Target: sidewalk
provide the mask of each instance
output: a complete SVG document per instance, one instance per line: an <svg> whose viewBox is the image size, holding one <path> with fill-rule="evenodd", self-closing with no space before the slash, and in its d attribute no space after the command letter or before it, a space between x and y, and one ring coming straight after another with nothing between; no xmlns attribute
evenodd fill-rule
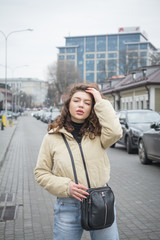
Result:
<svg viewBox="0 0 160 240"><path fill-rule="evenodd" d="M14 124L13 126L5 127L4 126L4 130L0 130L0 166L2 166L4 159L10 144L12 138L16 128L17 124L17 120L14 120Z"/></svg>

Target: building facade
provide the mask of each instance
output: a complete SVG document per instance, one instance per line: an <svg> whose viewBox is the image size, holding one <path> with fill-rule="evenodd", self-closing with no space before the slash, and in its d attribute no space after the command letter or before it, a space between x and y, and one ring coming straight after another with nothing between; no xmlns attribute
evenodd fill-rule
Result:
<svg viewBox="0 0 160 240"><path fill-rule="evenodd" d="M44 102L46 99L48 88L48 84L46 81L38 80L40 79L28 78L8 78L7 81L7 83L10 87L12 95L12 100L9 99L7 100L10 105L16 105L16 107L20 105L22 106L23 105L25 106L26 103L25 102L24 95L28 95L26 96L30 97L30 105L33 106L42 106ZM0 79L0 83L4 83L5 81L4 79ZM11 106L8 107L11 108Z"/></svg>
<svg viewBox="0 0 160 240"><path fill-rule="evenodd" d="M5 102L6 92L5 83L1 83L0 81L0 111L5 109L5 105L6 101ZM7 86L7 109L11 109L12 99L12 92L9 86Z"/></svg>
<svg viewBox="0 0 160 240"><path fill-rule="evenodd" d="M136 69L140 67L150 65L151 61L150 55L157 50L150 41L149 42L145 34L141 32L139 27L134 27L132 28L120 28L118 33L116 34L95 35L89 36L73 36L65 37L65 46L58 47L59 51L58 56L58 61L65 61L63 60L73 61L78 68L80 73L80 82L90 82L103 83L107 79L113 76L118 75L128 74L130 70Z"/></svg>
<svg viewBox="0 0 160 240"><path fill-rule="evenodd" d="M102 88L102 92L112 104L117 112L119 110L142 109L151 109L160 112L160 65L156 65L158 66L150 66L143 68L141 68L129 74L115 85L111 85L103 89Z"/></svg>

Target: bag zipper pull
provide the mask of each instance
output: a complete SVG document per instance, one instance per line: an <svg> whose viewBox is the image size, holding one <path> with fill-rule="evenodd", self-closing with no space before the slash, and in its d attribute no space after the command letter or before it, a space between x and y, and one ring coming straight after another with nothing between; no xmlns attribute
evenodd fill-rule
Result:
<svg viewBox="0 0 160 240"><path fill-rule="evenodd" d="M106 197L105 196L104 192L101 193L102 197Z"/></svg>

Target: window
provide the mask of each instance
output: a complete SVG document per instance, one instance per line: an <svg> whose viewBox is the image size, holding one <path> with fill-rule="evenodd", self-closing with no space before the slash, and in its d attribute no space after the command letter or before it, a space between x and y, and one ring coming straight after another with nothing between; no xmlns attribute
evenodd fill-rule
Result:
<svg viewBox="0 0 160 240"><path fill-rule="evenodd" d="M141 58L140 60L140 64L141 68L142 66L146 66L147 64L147 59L145 58Z"/></svg>
<svg viewBox="0 0 160 240"><path fill-rule="evenodd" d="M66 52L69 53L75 53L75 48L66 48Z"/></svg>
<svg viewBox="0 0 160 240"><path fill-rule="evenodd" d="M59 51L59 53L65 53L65 48L60 48Z"/></svg>
<svg viewBox="0 0 160 240"><path fill-rule="evenodd" d="M105 71L105 60L97 60L97 71Z"/></svg>
<svg viewBox="0 0 160 240"><path fill-rule="evenodd" d="M108 58L117 58L117 53L108 53Z"/></svg>
<svg viewBox="0 0 160 240"><path fill-rule="evenodd" d="M144 103L142 99L141 104L141 109L145 108L144 107Z"/></svg>
<svg viewBox="0 0 160 240"><path fill-rule="evenodd" d="M108 51L117 51L117 36L108 36Z"/></svg>
<svg viewBox="0 0 160 240"><path fill-rule="evenodd" d="M86 81L90 82L94 82L94 73L86 73Z"/></svg>
<svg viewBox="0 0 160 240"><path fill-rule="evenodd" d="M97 39L97 51L106 51L106 36L98 36Z"/></svg>
<svg viewBox="0 0 160 240"><path fill-rule="evenodd" d="M134 59L134 58L130 59L128 61L128 70L135 70L139 67L138 66L137 58Z"/></svg>
<svg viewBox="0 0 160 240"><path fill-rule="evenodd" d="M66 45L69 46L74 45L74 41L75 39L71 37L70 38L66 38Z"/></svg>
<svg viewBox="0 0 160 240"><path fill-rule="evenodd" d="M142 57L146 57L147 56L147 52L140 52L140 56Z"/></svg>
<svg viewBox="0 0 160 240"><path fill-rule="evenodd" d="M142 43L144 44L140 44L140 49L147 49L147 43Z"/></svg>
<svg viewBox="0 0 160 240"><path fill-rule="evenodd" d="M95 50L95 37L86 37L86 52L94 52Z"/></svg>
<svg viewBox="0 0 160 240"><path fill-rule="evenodd" d="M83 52L77 52L77 57L78 63L77 61L80 76L80 80L82 80L84 77L84 68L83 70L84 66L83 57Z"/></svg>
<svg viewBox="0 0 160 240"><path fill-rule="evenodd" d="M138 52L128 52L128 58L132 58L136 57L137 59L138 55Z"/></svg>
<svg viewBox="0 0 160 240"><path fill-rule="evenodd" d="M78 52L83 52L84 50L84 38L82 37L73 37L75 38L70 37L68 38L66 38L66 46L70 46L77 45L78 46L77 49Z"/></svg>
<svg viewBox="0 0 160 240"><path fill-rule="evenodd" d="M100 83L105 82L106 77L106 73L104 72L98 72L97 75L97 83Z"/></svg>
<svg viewBox="0 0 160 240"><path fill-rule="evenodd" d="M119 38L119 49L122 50L126 48L125 43L130 42L139 42L140 40L140 34L138 33L136 34L128 34L120 35Z"/></svg>
<svg viewBox="0 0 160 240"><path fill-rule="evenodd" d="M128 44L128 50L138 50L138 44Z"/></svg>
<svg viewBox="0 0 160 240"><path fill-rule="evenodd" d="M120 60L119 65L119 74L122 75L126 73L126 66L125 62L122 61L122 63Z"/></svg>
<svg viewBox="0 0 160 240"><path fill-rule="evenodd" d="M63 60L64 59L64 55L59 55L59 60Z"/></svg>
<svg viewBox="0 0 160 240"><path fill-rule="evenodd" d="M14 89L15 87L15 83L11 83L11 88Z"/></svg>
<svg viewBox="0 0 160 240"><path fill-rule="evenodd" d="M75 59L75 55L67 55L67 59L73 59L71 60Z"/></svg>
<svg viewBox="0 0 160 240"><path fill-rule="evenodd" d="M136 109L139 109L139 101L136 101Z"/></svg>
<svg viewBox="0 0 160 240"><path fill-rule="evenodd" d="M94 54L86 54L86 59L94 59Z"/></svg>
<svg viewBox="0 0 160 240"><path fill-rule="evenodd" d="M94 61L90 60L87 60L86 63L86 71L94 71Z"/></svg>
<svg viewBox="0 0 160 240"><path fill-rule="evenodd" d="M97 54L97 58L105 58L105 54Z"/></svg>
<svg viewBox="0 0 160 240"><path fill-rule="evenodd" d="M108 72L108 78L112 78L110 77L115 76L117 75L117 72L113 71L112 72Z"/></svg>
<svg viewBox="0 0 160 240"><path fill-rule="evenodd" d="M117 69L117 60L108 60L108 71L116 71Z"/></svg>
<svg viewBox="0 0 160 240"><path fill-rule="evenodd" d="M127 111L129 108L129 103L127 101L126 106Z"/></svg>

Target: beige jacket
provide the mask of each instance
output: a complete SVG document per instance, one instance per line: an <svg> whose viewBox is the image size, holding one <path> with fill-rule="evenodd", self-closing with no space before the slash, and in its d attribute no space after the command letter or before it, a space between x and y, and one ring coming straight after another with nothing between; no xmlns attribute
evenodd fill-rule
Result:
<svg viewBox="0 0 160 240"><path fill-rule="evenodd" d="M97 116L102 127L101 136L96 136L94 140L90 140L88 136L83 136L81 144L83 151L88 172L91 185L91 187L100 187L109 181L110 175L110 166L108 158L106 153L106 149L119 139L122 135L122 131L121 126L114 110L111 104L108 100L102 100L95 104L94 108ZM71 181L74 181L74 176L72 168L71 160L67 149L63 139L60 133L54 133L54 130L51 130L44 138L41 146L36 167L34 173L35 173L35 177L38 183L52 194L59 197L69 197L69 185ZM86 176L80 151L79 145L73 137L71 133L68 133L64 128L59 131L64 133L71 149L74 158L78 180L83 185L87 186Z"/></svg>

